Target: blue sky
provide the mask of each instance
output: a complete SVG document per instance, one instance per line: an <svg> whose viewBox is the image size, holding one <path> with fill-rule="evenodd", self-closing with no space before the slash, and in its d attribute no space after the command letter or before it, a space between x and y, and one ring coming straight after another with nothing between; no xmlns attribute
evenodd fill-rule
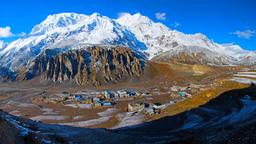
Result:
<svg viewBox="0 0 256 144"><path fill-rule="evenodd" d="M87 14L91 14L95 12L105 15L111 18L117 18L119 13L128 12L133 14L138 12L149 17L155 21L163 23L169 27L185 33L195 33L200 32L206 34L211 39L219 43L233 43L241 45L244 48L250 50L256 50L256 0L2 0L0 10L0 40L9 41L21 37L24 33L28 34L34 26L42 21L50 14L65 12L73 12Z"/></svg>

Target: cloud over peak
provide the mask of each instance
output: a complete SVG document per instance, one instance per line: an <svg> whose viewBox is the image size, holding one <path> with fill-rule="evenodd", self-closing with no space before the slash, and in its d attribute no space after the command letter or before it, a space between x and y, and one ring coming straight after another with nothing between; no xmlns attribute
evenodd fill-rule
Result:
<svg viewBox="0 0 256 144"><path fill-rule="evenodd" d="M116 15L118 15L118 18L122 17L126 15L132 15L130 13L126 12L120 12Z"/></svg>

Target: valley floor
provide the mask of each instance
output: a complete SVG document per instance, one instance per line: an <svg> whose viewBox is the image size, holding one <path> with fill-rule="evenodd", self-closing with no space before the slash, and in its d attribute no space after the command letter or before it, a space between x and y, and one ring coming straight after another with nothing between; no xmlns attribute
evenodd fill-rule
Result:
<svg viewBox="0 0 256 144"><path fill-rule="evenodd" d="M236 81L232 81L234 77L238 77L239 72L241 68L232 67L230 68L223 68L209 67L198 65L189 65L173 63L156 63L152 62L153 70L146 75L151 77L153 79L147 80L147 79L134 83L122 83L117 85L103 86L95 88L83 88L71 85L41 85L32 81L33 82L9 83L0 83L0 109L17 116L20 116L34 120L52 124L58 124L78 127L101 128L110 128L114 129L122 127L134 125L168 116L174 115L197 107L206 103L223 92L229 90L243 88L249 85L245 83L240 83ZM143 91L151 93L142 97L132 97L122 98L115 101L116 105L112 106L104 106L87 108L85 104L73 103L67 104L45 101L45 97L55 97L63 92L74 93L82 91L93 91L97 92L107 90L117 91L120 89L132 89L135 91ZM141 103L141 102L150 104L159 103L163 104L165 107L159 114L151 113L145 113L145 111L127 111L129 103ZM189 84L192 89L191 96L187 97L182 97L177 94L178 92L171 90L177 87L180 89L185 87Z"/></svg>
<svg viewBox="0 0 256 144"><path fill-rule="evenodd" d="M206 144L210 143L215 144L231 143L229 144L251 144L255 143L255 135L256 101L255 84L244 88L235 89L226 91L205 104L187 111L172 116L168 116L149 122L133 126L120 128L111 130L109 129L94 129L70 127L70 126L44 124L14 116L0 110L0 143L6 143L11 144L18 143L22 144L29 143L39 144L64 143L86 143L90 144L97 143L106 143L114 144L122 142L126 144L139 143L146 143L150 144L154 143L163 144L170 143L177 144L186 143L197 144L199 143Z"/></svg>

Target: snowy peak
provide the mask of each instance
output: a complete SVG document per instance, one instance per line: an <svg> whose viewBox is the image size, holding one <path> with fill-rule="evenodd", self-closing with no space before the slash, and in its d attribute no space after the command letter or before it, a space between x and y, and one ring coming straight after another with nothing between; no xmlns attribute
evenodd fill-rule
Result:
<svg viewBox="0 0 256 144"><path fill-rule="evenodd" d="M50 34L59 35L69 35L73 33L83 33L83 35L78 37L83 38L85 37L83 36L90 34L96 36L97 34L97 38L101 38L106 37L111 38L116 37L115 34L119 34L122 32L119 32L125 29L115 21L105 16L102 16L98 13L94 13L91 15L87 15L71 13L60 13L62 14L57 14L48 16L43 22L35 26L32 30L30 35L32 36L43 35L52 35ZM100 31L102 33L96 33Z"/></svg>
<svg viewBox="0 0 256 144"><path fill-rule="evenodd" d="M88 24L87 27L91 27L87 30L92 30L92 26L96 26L104 28L111 28L114 24L116 22L107 17L103 16L102 16L98 13L94 13L91 15L87 16L87 15L72 13L60 13L62 14L58 14L50 15L41 23L35 26L32 30L30 34L31 35L41 35L49 33L59 32L63 32L71 30L74 30L87 24ZM91 24L93 25L88 25Z"/></svg>
<svg viewBox="0 0 256 144"><path fill-rule="evenodd" d="M165 44L175 45L176 44L172 44L171 39L172 35L169 35L170 29L164 25L160 23L156 23L152 21L152 20L145 16L142 16L142 15L138 13L133 15L129 14L126 14L122 15L118 20L117 18L117 22L124 26L128 29L133 33L134 33L138 40L142 41L147 46L147 50L144 51L149 55L149 59L150 59L158 55L160 52L165 51L166 46Z"/></svg>
<svg viewBox="0 0 256 144"><path fill-rule="evenodd" d="M40 35L52 33L57 32L64 32L74 30L76 30L80 28L88 28L85 30L91 31L95 28L94 27L109 29L113 29L113 26L117 26L117 22L105 16L102 16L98 13L94 13L91 15L87 15L72 13L62 13L60 14L56 14L48 16L44 21L34 27L31 32L30 35Z"/></svg>
<svg viewBox="0 0 256 144"><path fill-rule="evenodd" d="M165 32L170 30L170 29L161 23L156 23L153 21L148 17L144 16L139 13L137 13L133 15L129 14L130 13L126 13L124 14L116 20L118 23L124 26L133 31L135 35L139 35L139 33L147 33L156 32L157 36L158 35L161 33L163 34ZM145 28L147 29L142 29Z"/></svg>
<svg viewBox="0 0 256 144"><path fill-rule="evenodd" d="M128 26L146 25L148 25L148 26L153 24L154 22L150 19L148 17L144 16L139 13L137 13L133 15L132 15L128 13L124 13L124 14L120 16L117 20L120 24L124 24Z"/></svg>
<svg viewBox="0 0 256 144"><path fill-rule="evenodd" d="M187 48L191 48L194 50L204 50L201 52L206 52L216 55L215 57L223 57L227 63L236 63L245 57L248 57L251 59L256 59L254 56L254 52L250 56L246 56L250 53L236 45L224 45L218 44L209 39L207 36L201 33L189 34L185 34L176 30L172 30L166 26L161 23L157 23L142 15L138 13L133 15L129 14L123 14L117 21L128 29L135 34L138 39L144 43L145 43L148 49L144 51L149 54L149 59L151 59L162 54L171 56L173 56L172 52L173 53L189 53ZM182 50L185 50L181 52L181 47L185 47ZM208 57L212 57L212 55Z"/></svg>
<svg viewBox="0 0 256 144"><path fill-rule="evenodd" d="M57 28L63 28L70 26L70 25L74 25L83 20L87 17L86 16L82 14L70 13L62 13L60 14L50 15L41 23L35 26L32 30L30 34L30 35L39 34L45 34L45 33Z"/></svg>
<svg viewBox="0 0 256 144"><path fill-rule="evenodd" d="M194 34L195 38L198 38L204 40L209 40L207 36L201 33L198 33Z"/></svg>

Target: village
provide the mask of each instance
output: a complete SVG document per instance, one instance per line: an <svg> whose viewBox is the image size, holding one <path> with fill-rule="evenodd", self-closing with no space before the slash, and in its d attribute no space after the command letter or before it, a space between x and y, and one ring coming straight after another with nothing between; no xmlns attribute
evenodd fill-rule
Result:
<svg viewBox="0 0 256 144"><path fill-rule="evenodd" d="M186 87L176 86L166 87L165 89L153 88L148 90L138 89L126 89L112 90L90 91L81 91L73 93L64 91L60 93L54 94L56 95L46 96L46 95L41 97L41 100L47 103L59 104L70 107L75 108L89 109L93 109L105 107L115 107L118 102L123 101L127 101L126 108L127 112L141 112L149 115L156 114L160 114L162 110L168 106L176 103L190 97L202 88L202 86L191 85ZM166 101L162 102L152 100L157 97L161 95L167 95Z"/></svg>

